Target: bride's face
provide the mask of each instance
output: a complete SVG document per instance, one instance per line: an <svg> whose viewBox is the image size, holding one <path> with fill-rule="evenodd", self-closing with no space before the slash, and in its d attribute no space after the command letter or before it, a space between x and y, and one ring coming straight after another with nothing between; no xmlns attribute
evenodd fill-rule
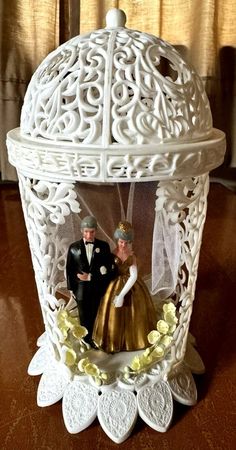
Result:
<svg viewBox="0 0 236 450"><path fill-rule="evenodd" d="M131 246L130 245L129 241L124 240L120 239L118 239L117 246L118 244L118 249L121 251L129 250L127 249Z"/></svg>

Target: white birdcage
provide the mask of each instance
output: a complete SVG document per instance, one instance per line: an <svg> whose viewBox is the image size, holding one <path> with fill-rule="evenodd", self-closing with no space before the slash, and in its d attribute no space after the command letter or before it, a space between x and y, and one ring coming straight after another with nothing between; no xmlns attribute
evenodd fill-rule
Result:
<svg viewBox="0 0 236 450"><path fill-rule="evenodd" d="M27 90L22 110L20 127L9 132L7 138L9 160L17 168L22 202L40 302L46 330L37 343L40 347L30 364L28 372L32 375L42 374L38 390L38 405L47 406L63 398L63 415L67 429L74 433L90 425L97 413L103 429L116 442L122 442L132 430L138 411L143 420L156 430L165 431L169 426L173 412L173 398L187 405L196 403L196 388L191 373L202 373L204 367L191 339L187 340L195 289L201 240L206 213L209 172L222 163L225 151L225 134L212 127L211 111L202 81L195 71L170 44L152 35L125 28L125 12L115 9L108 11L106 28L73 38L48 55L33 75ZM100 361L102 368L112 367L102 385L95 387L94 377L75 374L67 360L67 351L57 321L58 310L69 311L67 303L58 295L63 285L68 236L84 204L79 195L81 181L97 187L103 185L108 188L115 183L130 183L128 218L131 219L133 186L139 182L157 182L152 249L152 277L150 289L159 302L171 296L178 310L178 324L171 343L162 358L131 375L123 369L129 363L130 354L111 355ZM92 362L99 366L99 359L92 350ZM154 414L151 398L160 404ZM108 409L114 415L112 423L107 415ZM147 199L146 206L152 208ZM115 412L124 411L123 416ZM103 396L97 396L99 389Z"/></svg>

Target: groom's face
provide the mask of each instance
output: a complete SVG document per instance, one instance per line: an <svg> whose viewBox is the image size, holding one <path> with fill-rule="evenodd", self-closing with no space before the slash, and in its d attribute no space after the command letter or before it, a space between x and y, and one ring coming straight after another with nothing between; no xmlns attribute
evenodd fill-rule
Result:
<svg viewBox="0 0 236 450"><path fill-rule="evenodd" d="M91 241L93 242L95 238L96 234L96 229L94 228L83 228L82 230L82 234L83 238L87 241Z"/></svg>

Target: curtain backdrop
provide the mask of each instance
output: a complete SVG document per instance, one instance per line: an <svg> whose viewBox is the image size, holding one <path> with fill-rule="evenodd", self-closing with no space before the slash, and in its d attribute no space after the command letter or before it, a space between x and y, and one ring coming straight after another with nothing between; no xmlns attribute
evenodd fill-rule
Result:
<svg viewBox="0 0 236 450"><path fill-rule="evenodd" d="M46 56L50 52L56 48L60 43L79 33L79 0L0 0L0 120L0 169L2 180L16 180L16 175L15 170L8 162L6 146L5 144L7 131L18 126L19 126L20 113L25 92L31 77L37 67Z"/></svg>
<svg viewBox="0 0 236 450"><path fill-rule="evenodd" d="M19 125L20 110L25 91L32 74L44 57L61 43L75 35L105 26L105 14L112 7L118 7L125 10L127 17L127 27L151 33L160 37L174 45L188 61L192 63L204 81L211 104L214 126L226 132L228 150L224 165L216 171L216 176L234 177L236 165L236 28L236 0L117 0L14 0L8 1L0 0L0 62L0 171L4 180L15 180L14 169L8 164L5 143L6 132Z"/></svg>

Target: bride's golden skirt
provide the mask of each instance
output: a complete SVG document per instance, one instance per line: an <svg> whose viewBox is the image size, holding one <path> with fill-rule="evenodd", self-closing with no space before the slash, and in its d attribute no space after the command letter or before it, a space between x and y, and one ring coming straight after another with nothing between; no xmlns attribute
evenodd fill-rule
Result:
<svg viewBox="0 0 236 450"><path fill-rule="evenodd" d="M98 346L108 353L112 352L127 351L132 351L145 348L150 345L147 340L147 336L150 331L156 328L157 321L155 308L147 288L143 280L139 277L124 299L124 303L122 307L115 307L113 304L114 297L120 293L129 276L129 267L132 263L132 255L124 262L118 261L118 272L119 274L115 280L111 281L104 296L101 301L95 322L93 332L93 339Z"/></svg>

